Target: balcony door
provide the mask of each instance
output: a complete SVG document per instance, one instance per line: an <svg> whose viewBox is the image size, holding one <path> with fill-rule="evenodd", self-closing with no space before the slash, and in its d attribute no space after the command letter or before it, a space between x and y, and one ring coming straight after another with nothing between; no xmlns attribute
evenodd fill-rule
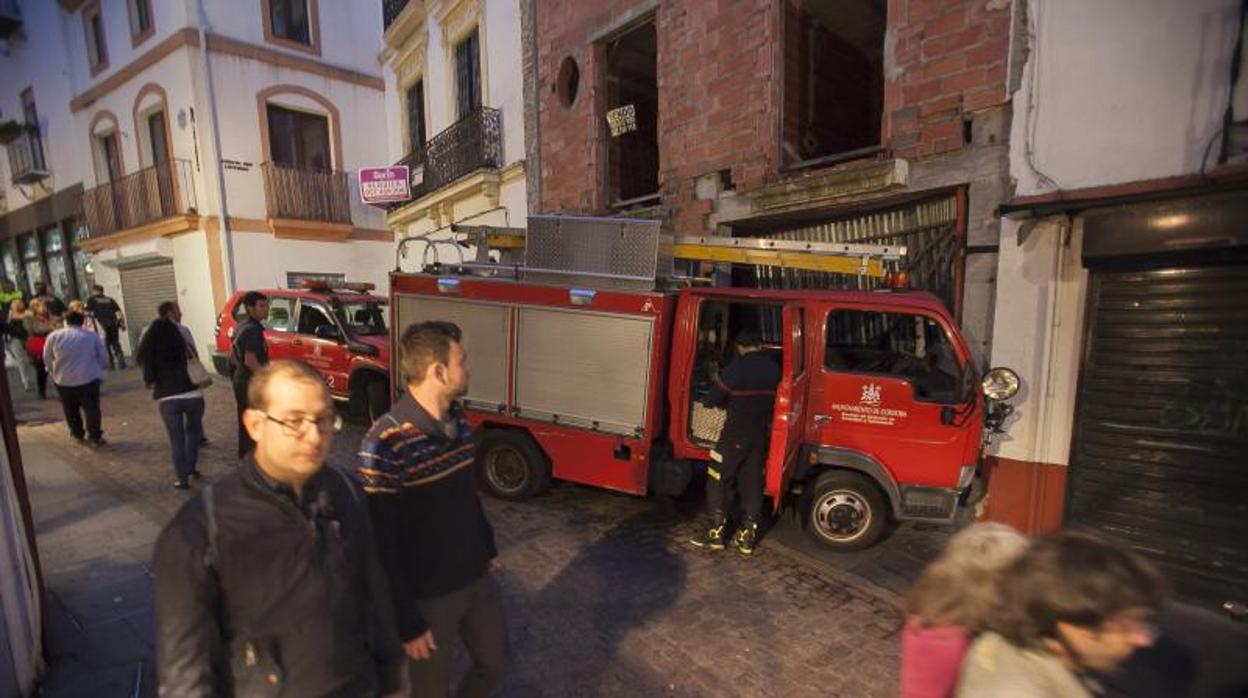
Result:
<svg viewBox="0 0 1248 698"><path fill-rule="evenodd" d="M321 116L270 105L268 111L270 146L270 158L273 163L289 168L316 171L328 171L332 169L332 163L328 119Z"/></svg>
<svg viewBox="0 0 1248 698"><path fill-rule="evenodd" d="M99 144L104 166L103 173L107 180L109 187L109 196L111 213L114 219L112 229L119 230L132 227L133 216L129 216L124 186L122 181L123 171L117 131L113 131L98 137Z"/></svg>
<svg viewBox="0 0 1248 698"><path fill-rule="evenodd" d="M36 103L32 88L27 88L20 95L25 125L38 129L39 119ZM40 136L37 130L29 138L31 145L31 169L41 171L46 169L46 165Z"/></svg>
<svg viewBox="0 0 1248 698"><path fill-rule="evenodd" d="M153 208L157 209L155 218L166 218L175 214L175 197L173 177L173 166L168 149L165 112L162 110L153 112L146 118L149 141L151 145L152 161L154 178L145 178L144 189L155 186L157 196Z"/></svg>

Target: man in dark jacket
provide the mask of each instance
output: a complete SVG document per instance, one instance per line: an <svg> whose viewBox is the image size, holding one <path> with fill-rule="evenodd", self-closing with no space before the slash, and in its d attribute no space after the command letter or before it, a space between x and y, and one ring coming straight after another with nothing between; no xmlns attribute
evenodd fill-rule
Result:
<svg viewBox="0 0 1248 698"><path fill-rule="evenodd" d="M150 324L143 335L136 357L143 370L145 385L153 390L153 398L158 401L160 413L170 441L174 468L177 478L173 486L182 490L188 489L191 476L200 476L197 466L200 443L203 436L202 422L205 408L203 393L192 383L188 369L189 348L181 331L181 313L177 302L167 301L158 306L159 317Z"/></svg>
<svg viewBox="0 0 1248 698"><path fill-rule="evenodd" d="M105 335L105 341L109 354L110 370L118 367L122 369L126 368L124 355L120 342L120 332L125 329L125 318L119 304L113 299L105 295L103 286L97 284L93 286L91 295L84 305L86 309L104 331Z"/></svg>
<svg viewBox="0 0 1248 698"><path fill-rule="evenodd" d="M400 636L409 659L413 696L448 696L455 636L462 636L473 664L456 695L485 697L501 684L511 661L500 591L491 571L497 567L493 532L479 500L473 468L475 446L470 427L456 401L467 392L469 373L459 328L450 323L428 322L408 327L401 337L401 368L407 382L404 394L389 413L378 419L361 445L359 474L368 497L382 559L395 600Z"/></svg>
<svg viewBox="0 0 1248 698"><path fill-rule="evenodd" d="M333 432L341 425L321 377L304 364L279 360L259 371L251 380L246 425L257 446L235 472L201 490L181 508L157 540L153 565L159 693L168 696L386 696L402 689L403 652L395 632L390 598L377 559L371 524L362 496L345 475L323 465Z"/></svg>
<svg viewBox="0 0 1248 698"><path fill-rule="evenodd" d="M230 358L232 381L237 406L238 422L238 458L242 458L255 446L242 420L248 401L248 384L253 374L261 369L269 361L267 345L264 338L264 322L269 316L269 304L266 296L256 290L244 294L242 301L247 317L235 327Z"/></svg>
<svg viewBox="0 0 1248 698"><path fill-rule="evenodd" d="M746 330L737 335L736 342L740 356L729 363L715 379L714 386L704 402L708 407L726 407L724 426L707 470L707 505L710 521L709 530L689 541L695 546L718 550L724 549L729 507L735 489L739 495L745 516L733 539L734 546L743 555L752 555L756 546L758 524L762 517L764 477L776 388L780 379L780 366L764 350L762 338L757 332Z"/></svg>

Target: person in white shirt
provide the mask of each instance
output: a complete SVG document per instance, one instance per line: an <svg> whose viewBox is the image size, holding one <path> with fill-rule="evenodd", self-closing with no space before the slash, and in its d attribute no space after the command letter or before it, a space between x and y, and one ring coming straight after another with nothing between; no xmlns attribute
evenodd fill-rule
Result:
<svg viewBox="0 0 1248 698"><path fill-rule="evenodd" d="M50 333L44 345L42 357L58 393L72 438L93 447L98 447L107 444L103 437L100 403L100 385L108 365L107 349L99 335L84 329L85 316L76 310L65 314L65 326Z"/></svg>

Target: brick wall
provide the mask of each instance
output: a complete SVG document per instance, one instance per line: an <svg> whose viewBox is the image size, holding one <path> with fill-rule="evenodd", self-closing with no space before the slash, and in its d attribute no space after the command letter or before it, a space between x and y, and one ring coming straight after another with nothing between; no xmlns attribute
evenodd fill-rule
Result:
<svg viewBox="0 0 1248 698"><path fill-rule="evenodd" d="M772 0L682 0L658 4L658 48L660 184L664 214L672 219L679 233L701 231L712 202L693 198L694 179L702 175L728 169L737 188L754 189L775 176L779 125L773 110L781 90L771 75L778 72L777 59L778 13ZM604 213L605 128L600 115L605 95L602 47L588 44L589 37L610 26L640 4L633 0L598 0L590 4L574 0L538 0L538 21L540 80L542 194L540 208L545 211ZM552 89L561 59L571 54L581 67L581 91L572 107L566 108Z"/></svg>
<svg viewBox="0 0 1248 698"><path fill-rule="evenodd" d="M963 123L968 114L1004 103L1006 94L1006 65L1009 48L1010 0L888 0L888 29L890 36L886 44L886 81L885 85L886 141L896 157L914 158L948 152L963 147Z"/></svg>
<svg viewBox="0 0 1248 698"><path fill-rule="evenodd" d="M662 0L657 7L661 213L679 234L703 232L715 204L704 196L695 197L695 179L727 169L736 192L743 194L782 179L820 172L781 173L780 106L783 99L782 5L772 0ZM885 42L884 146L897 157L918 158L962 149L966 115L1004 102L1010 14L1010 0L888 0L888 36ZM602 45L589 43L591 37L653 4L637 0L537 0L538 67L537 102L540 113L540 211L597 214L608 213L604 181L607 133L602 117L605 94ZM575 104L566 108L553 90L561 61L570 54L580 66L581 84Z"/></svg>

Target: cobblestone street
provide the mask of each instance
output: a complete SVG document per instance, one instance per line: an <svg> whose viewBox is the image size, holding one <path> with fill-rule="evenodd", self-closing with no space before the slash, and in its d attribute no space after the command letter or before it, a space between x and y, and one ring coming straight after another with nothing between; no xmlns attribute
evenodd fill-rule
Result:
<svg viewBox="0 0 1248 698"><path fill-rule="evenodd" d="M486 499L502 553L502 577L516 662L503 694L511 696L675 695L680 696L758 695L889 696L896 694L898 632L902 622L897 595L946 534L922 528L902 528L875 550L856 556L830 556L806 547L792 521L781 520L754 559L691 550L684 542L698 524L697 501L669 503L559 484L547 495L523 504ZM153 403L131 370L110 376L102 397L108 446L97 453L69 442L56 401L37 402L17 392L20 430L50 601L49 673L42 695L153 695L149 558L154 535L187 496L173 490L166 441ZM202 452L200 468L211 481L230 470L234 448L234 411L229 387L220 382L209 390L206 431L213 445ZM349 463L364 427L350 423L333 448L334 463Z"/></svg>

